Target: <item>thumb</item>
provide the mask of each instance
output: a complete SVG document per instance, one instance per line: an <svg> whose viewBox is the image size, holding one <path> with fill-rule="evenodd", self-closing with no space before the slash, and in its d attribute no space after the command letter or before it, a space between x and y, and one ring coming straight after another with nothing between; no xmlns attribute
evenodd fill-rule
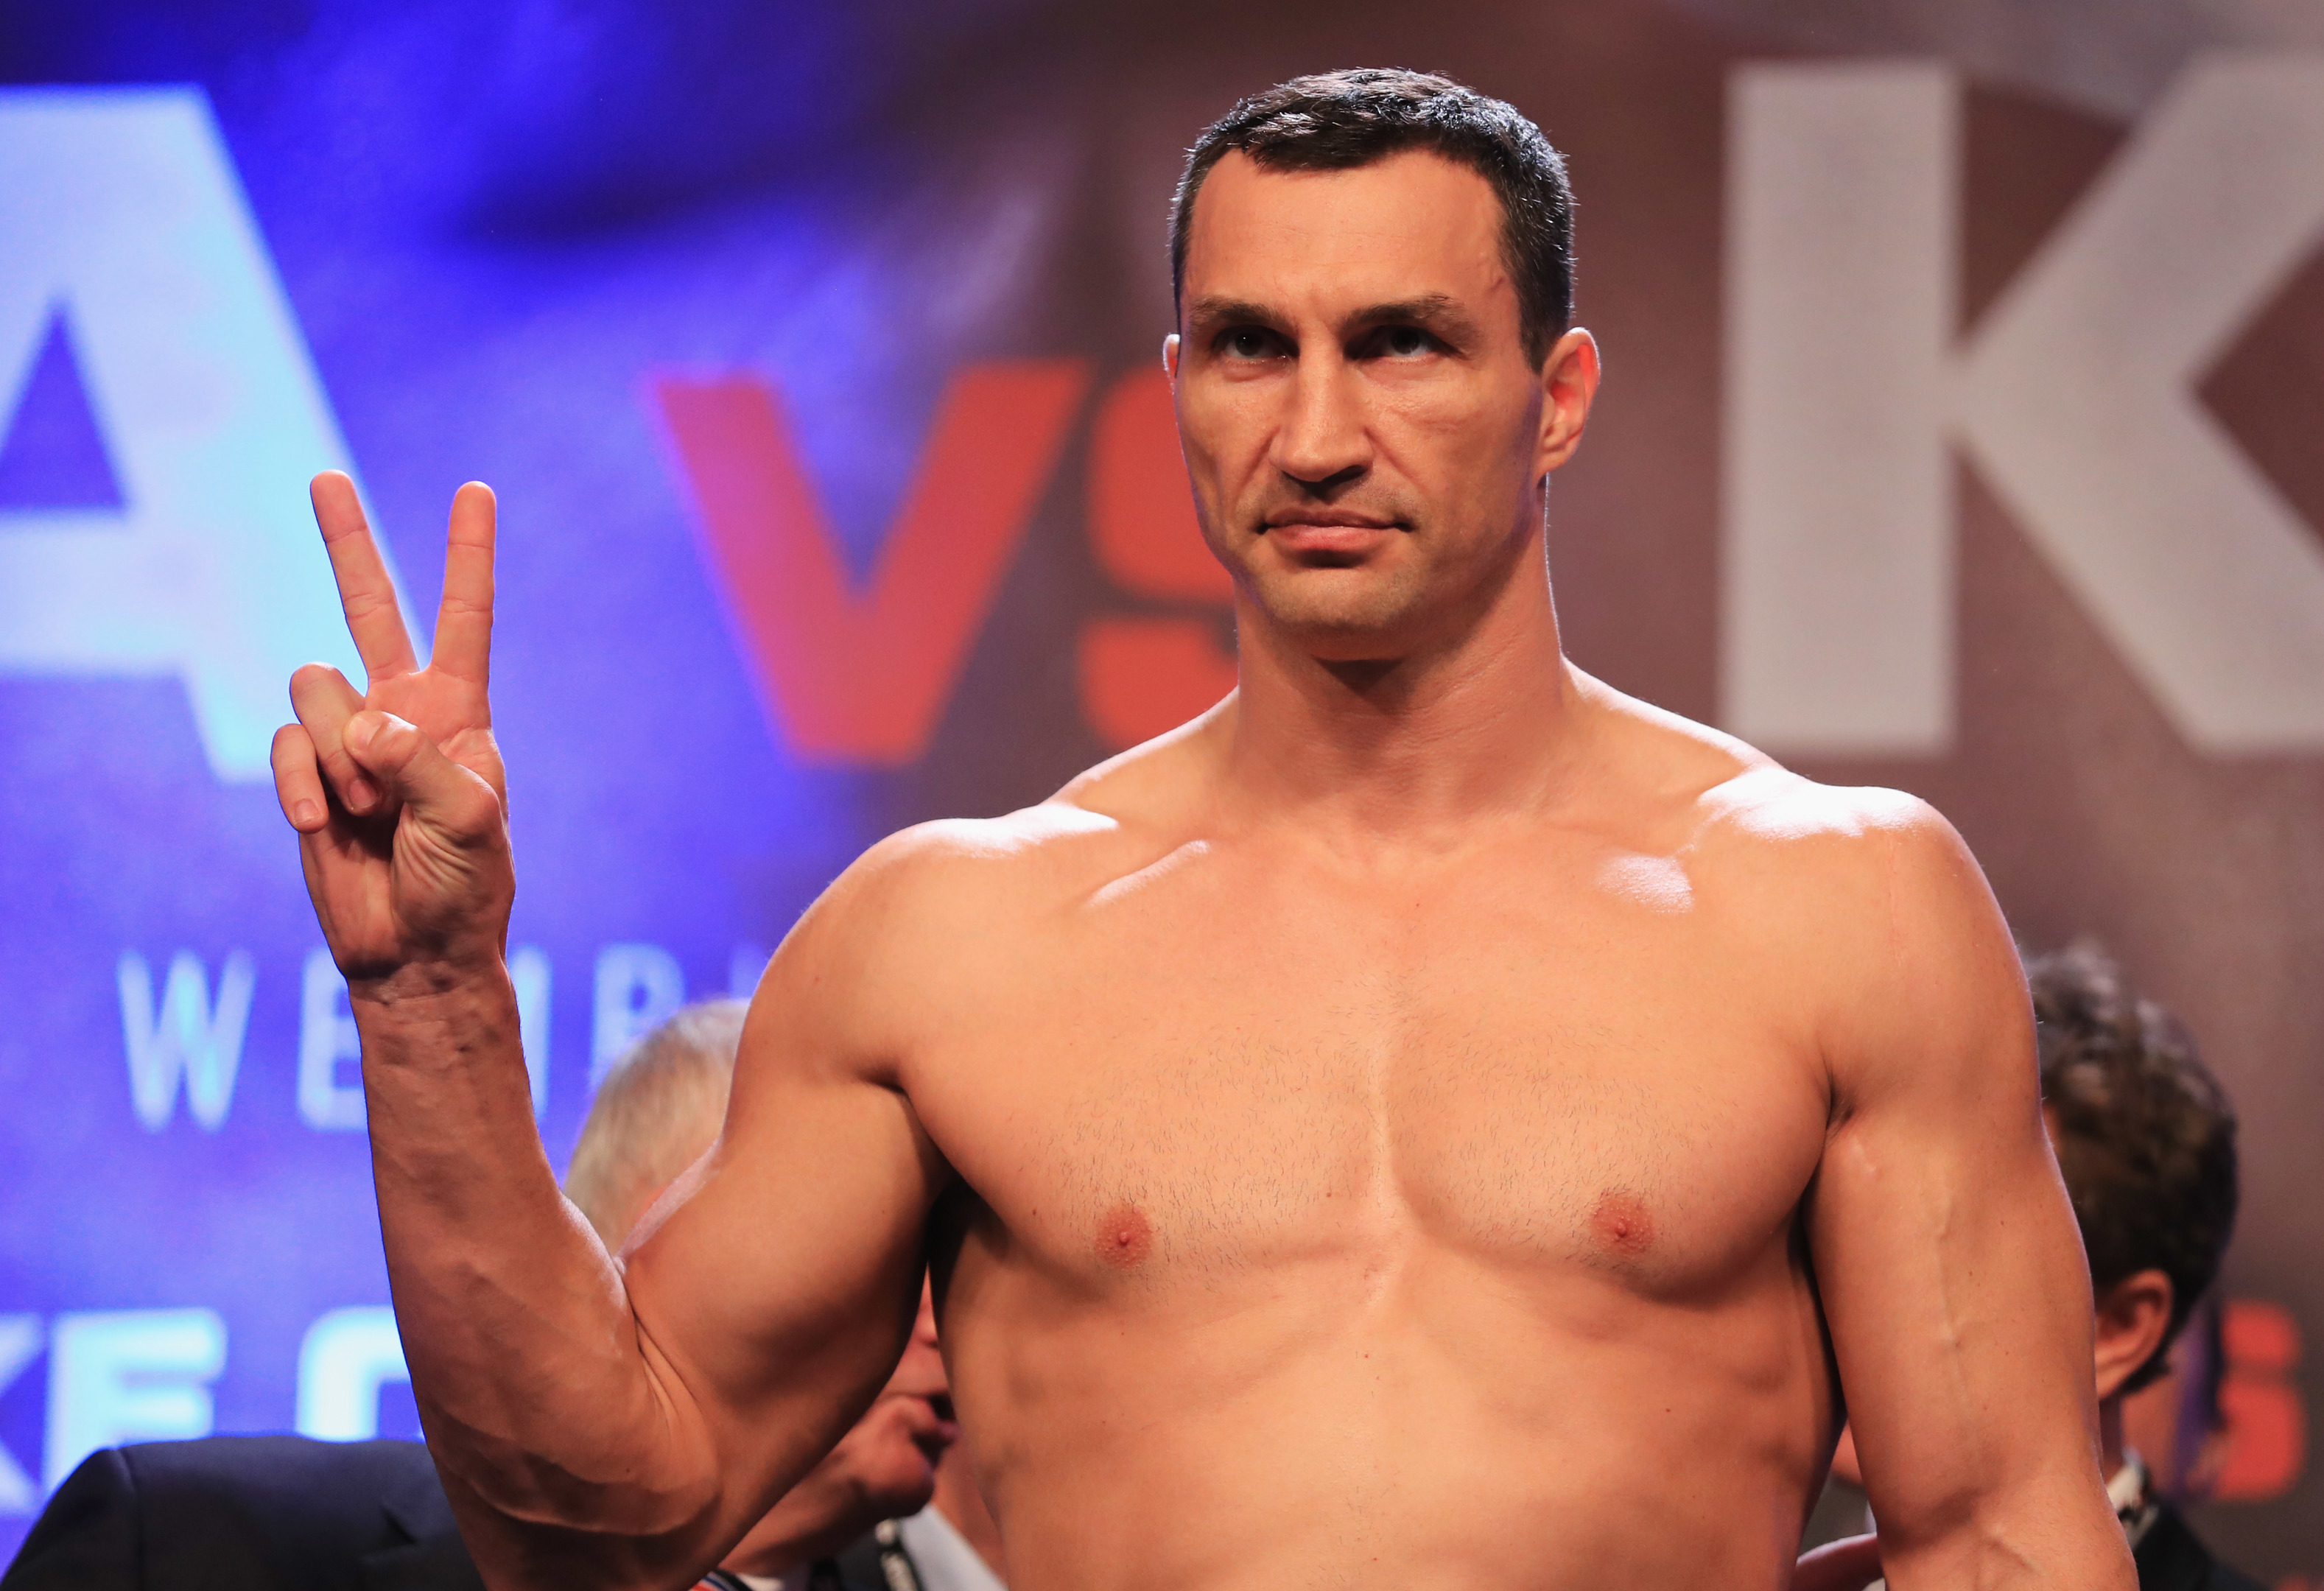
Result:
<svg viewBox="0 0 2324 1591"><path fill-rule="evenodd" d="M342 733L342 745L353 759L397 803L410 807L415 814L454 832L467 835L481 833L499 817L499 804L490 786L472 771L451 760L431 740L410 722L385 712L365 711L350 717Z"/></svg>

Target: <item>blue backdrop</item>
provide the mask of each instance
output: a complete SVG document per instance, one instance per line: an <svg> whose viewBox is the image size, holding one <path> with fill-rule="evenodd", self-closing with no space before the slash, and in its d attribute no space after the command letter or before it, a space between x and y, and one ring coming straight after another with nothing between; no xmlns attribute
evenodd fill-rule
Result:
<svg viewBox="0 0 2324 1591"><path fill-rule="evenodd" d="M872 115L961 26L1006 22L1007 11L763 6L556 8L236 6L16 8L0 106L0 1562L46 1490L95 1444L212 1429L417 1434L397 1378L344 990L326 961L262 761L290 664L318 655L351 666L302 492L312 469L345 464L364 488L423 632L439 575L441 511L460 479L490 478L504 501L494 698L512 775L522 887L513 931L544 1134L560 1163L586 1104L591 1067L676 1001L745 988L798 908L871 839L926 811L1037 798L1096 751L1067 695L1031 709L1047 745L950 730L904 770L797 759L771 727L696 539L648 386L658 372L748 369L779 387L844 563L862 577L900 499L948 371L982 356L1039 354L1020 309L1039 290L1045 198ZM964 688L990 696L994 671L1041 681L1007 657L971 653Z"/></svg>

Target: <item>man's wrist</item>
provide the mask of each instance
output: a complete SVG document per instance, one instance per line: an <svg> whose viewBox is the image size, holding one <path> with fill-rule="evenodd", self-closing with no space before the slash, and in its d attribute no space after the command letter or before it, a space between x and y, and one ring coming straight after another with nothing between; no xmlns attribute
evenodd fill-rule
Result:
<svg viewBox="0 0 2324 1591"><path fill-rule="evenodd" d="M496 944L476 953L436 956L410 961L377 974L349 976L348 992L351 1013L366 1034L373 1025L438 1026L448 1023L462 1025L514 1008L514 989L502 952Z"/></svg>

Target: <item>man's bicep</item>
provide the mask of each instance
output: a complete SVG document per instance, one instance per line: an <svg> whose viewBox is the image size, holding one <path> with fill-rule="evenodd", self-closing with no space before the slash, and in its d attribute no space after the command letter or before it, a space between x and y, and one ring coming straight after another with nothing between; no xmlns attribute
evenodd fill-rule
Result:
<svg viewBox="0 0 2324 1591"><path fill-rule="evenodd" d="M671 1422L707 1447L719 1483L720 1539L735 1537L824 1455L875 1395L903 1348L919 1288L923 1229L932 1182L901 1099L876 1084L817 1081L770 1089L755 1102L738 1099L722 1139L672 1190L656 1228L625 1255L626 1284L641 1350L659 1375Z"/></svg>
<svg viewBox="0 0 2324 1591"><path fill-rule="evenodd" d="M890 1372L906 1340L919 1293L926 1217L948 1173L885 1062L899 1037L893 1000L861 971L868 959L892 961L911 952L908 944L865 944L862 910L828 912L828 901L788 940L762 979L742 1035L725 1122L718 1142L654 1208L624 1256L628 1291L645 1352L662 1360L707 1427L725 1473L754 1492L804 1473L870 1401Z"/></svg>
<svg viewBox="0 0 2324 1591"><path fill-rule="evenodd" d="M1826 1037L1836 1107L1809 1218L1819 1280L1874 1511L1903 1555L2007 1521L2037 1497L2070 1495L2095 1480L2089 1298L2078 1234L2042 1126L2031 1021L2014 949L1979 872L1942 821L1923 814L1883 836L1881 916Z"/></svg>
<svg viewBox="0 0 2324 1591"><path fill-rule="evenodd" d="M1861 1465L1883 1529L1973 1506L2028 1473L2069 1459L2084 1466L2093 1438L2089 1298L2078 1236L2044 1145L2013 1123L1892 1113L1873 1108L1839 1128L1829 1142L1814 1194L1810 1230L1820 1284Z"/></svg>

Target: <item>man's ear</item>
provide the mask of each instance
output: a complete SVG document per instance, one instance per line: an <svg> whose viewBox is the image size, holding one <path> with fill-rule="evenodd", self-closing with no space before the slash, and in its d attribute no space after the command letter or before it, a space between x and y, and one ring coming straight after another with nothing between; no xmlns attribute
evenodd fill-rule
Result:
<svg viewBox="0 0 2324 1591"><path fill-rule="evenodd" d="M1162 348L1162 361L1165 371L1174 384L1177 378L1180 360L1181 340L1179 334L1174 332L1164 338Z"/></svg>
<svg viewBox="0 0 2324 1591"><path fill-rule="evenodd" d="M1600 378L1600 360L1595 340L1587 330L1575 326L1563 335L1544 361L1540 374L1545 400L1536 472L1536 479L1564 464L1578 448Z"/></svg>
<svg viewBox="0 0 2324 1591"><path fill-rule="evenodd" d="M2102 1402L2118 1393L2128 1379L2151 1359L2166 1337L2175 1295L2169 1276L2158 1268L2138 1271L2107 1289L2097 1300L2094 1352L2098 1398Z"/></svg>

